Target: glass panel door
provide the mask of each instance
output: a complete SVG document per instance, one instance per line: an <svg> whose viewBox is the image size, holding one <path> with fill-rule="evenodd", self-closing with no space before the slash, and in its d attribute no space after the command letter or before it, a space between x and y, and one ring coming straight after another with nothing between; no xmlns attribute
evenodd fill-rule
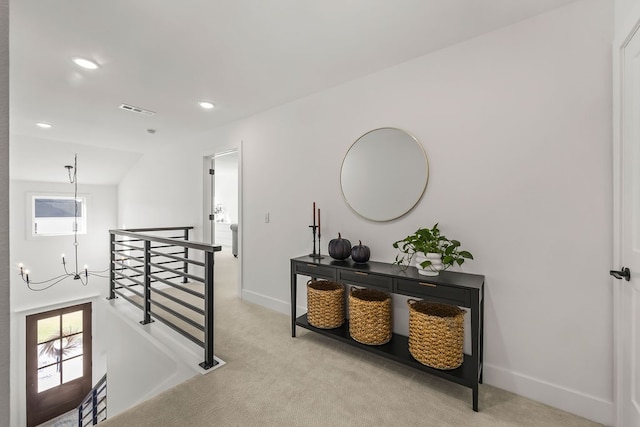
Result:
<svg viewBox="0 0 640 427"><path fill-rule="evenodd" d="M29 425L36 425L74 408L85 396L91 388L91 304L85 304L47 312L27 317L27 419Z"/></svg>

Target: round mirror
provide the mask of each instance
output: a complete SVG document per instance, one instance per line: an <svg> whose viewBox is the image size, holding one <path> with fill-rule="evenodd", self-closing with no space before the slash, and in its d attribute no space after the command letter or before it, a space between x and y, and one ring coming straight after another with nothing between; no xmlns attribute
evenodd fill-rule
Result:
<svg viewBox="0 0 640 427"><path fill-rule="evenodd" d="M380 128L366 133L353 143L344 158L341 171L341 187L345 200L354 211L365 218L375 221L387 221L395 219L407 213L418 203L426 188L429 170L427 157L420 143L411 135L399 129L393 128Z"/></svg>

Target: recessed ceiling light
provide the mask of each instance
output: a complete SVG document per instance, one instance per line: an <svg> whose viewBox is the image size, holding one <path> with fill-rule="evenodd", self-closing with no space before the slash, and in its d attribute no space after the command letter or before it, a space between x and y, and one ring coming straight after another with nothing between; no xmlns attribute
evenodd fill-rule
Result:
<svg viewBox="0 0 640 427"><path fill-rule="evenodd" d="M204 109L212 109L214 108L214 104L210 102L206 101L201 101L197 103Z"/></svg>
<svg viewBox="0 0 640 427"><path fill-rule="evenodd" d="M52 127L52 125L47 123L41 122L39 122L35 124L41 128L48 129Z"/></svg>
<svg viewBox="0 0 640 427"><path fill-rule="evenodd" d="M76 57L78 58L73 58L73 62L79 66L84 68L87 69L93 70L98 68L98 64L90 60L83 58L82 58Z"/></svg>

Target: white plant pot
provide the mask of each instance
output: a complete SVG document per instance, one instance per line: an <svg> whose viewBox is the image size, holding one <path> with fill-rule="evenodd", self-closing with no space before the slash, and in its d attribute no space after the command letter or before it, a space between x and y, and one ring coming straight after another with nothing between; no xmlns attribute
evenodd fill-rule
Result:
<svg viewBox="0 0 640 427"><path fill-rule="evenodd" d="M437 253L432 253L422 254L416 253L415 255L416 267L419 274L427 276L437 276L440 271L444 270L444 266L442 262L442 258L441 254ZM431 261L431 265L427 266L426 268L422 268L419 264L427 260Z"/></svg>

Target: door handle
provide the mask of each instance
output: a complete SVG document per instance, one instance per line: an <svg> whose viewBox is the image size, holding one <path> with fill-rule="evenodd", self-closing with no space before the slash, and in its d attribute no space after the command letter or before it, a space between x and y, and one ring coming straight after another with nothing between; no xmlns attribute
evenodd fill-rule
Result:
<svg viewBox="0 0 640 427"><path fill-rule="evenodd" d="M630 268L622 267L623 268L619 271L613 270L610 271L610 275L620 280L624 278L626 281L630 281L630 277L631 273L629 269Z"/></svg>

